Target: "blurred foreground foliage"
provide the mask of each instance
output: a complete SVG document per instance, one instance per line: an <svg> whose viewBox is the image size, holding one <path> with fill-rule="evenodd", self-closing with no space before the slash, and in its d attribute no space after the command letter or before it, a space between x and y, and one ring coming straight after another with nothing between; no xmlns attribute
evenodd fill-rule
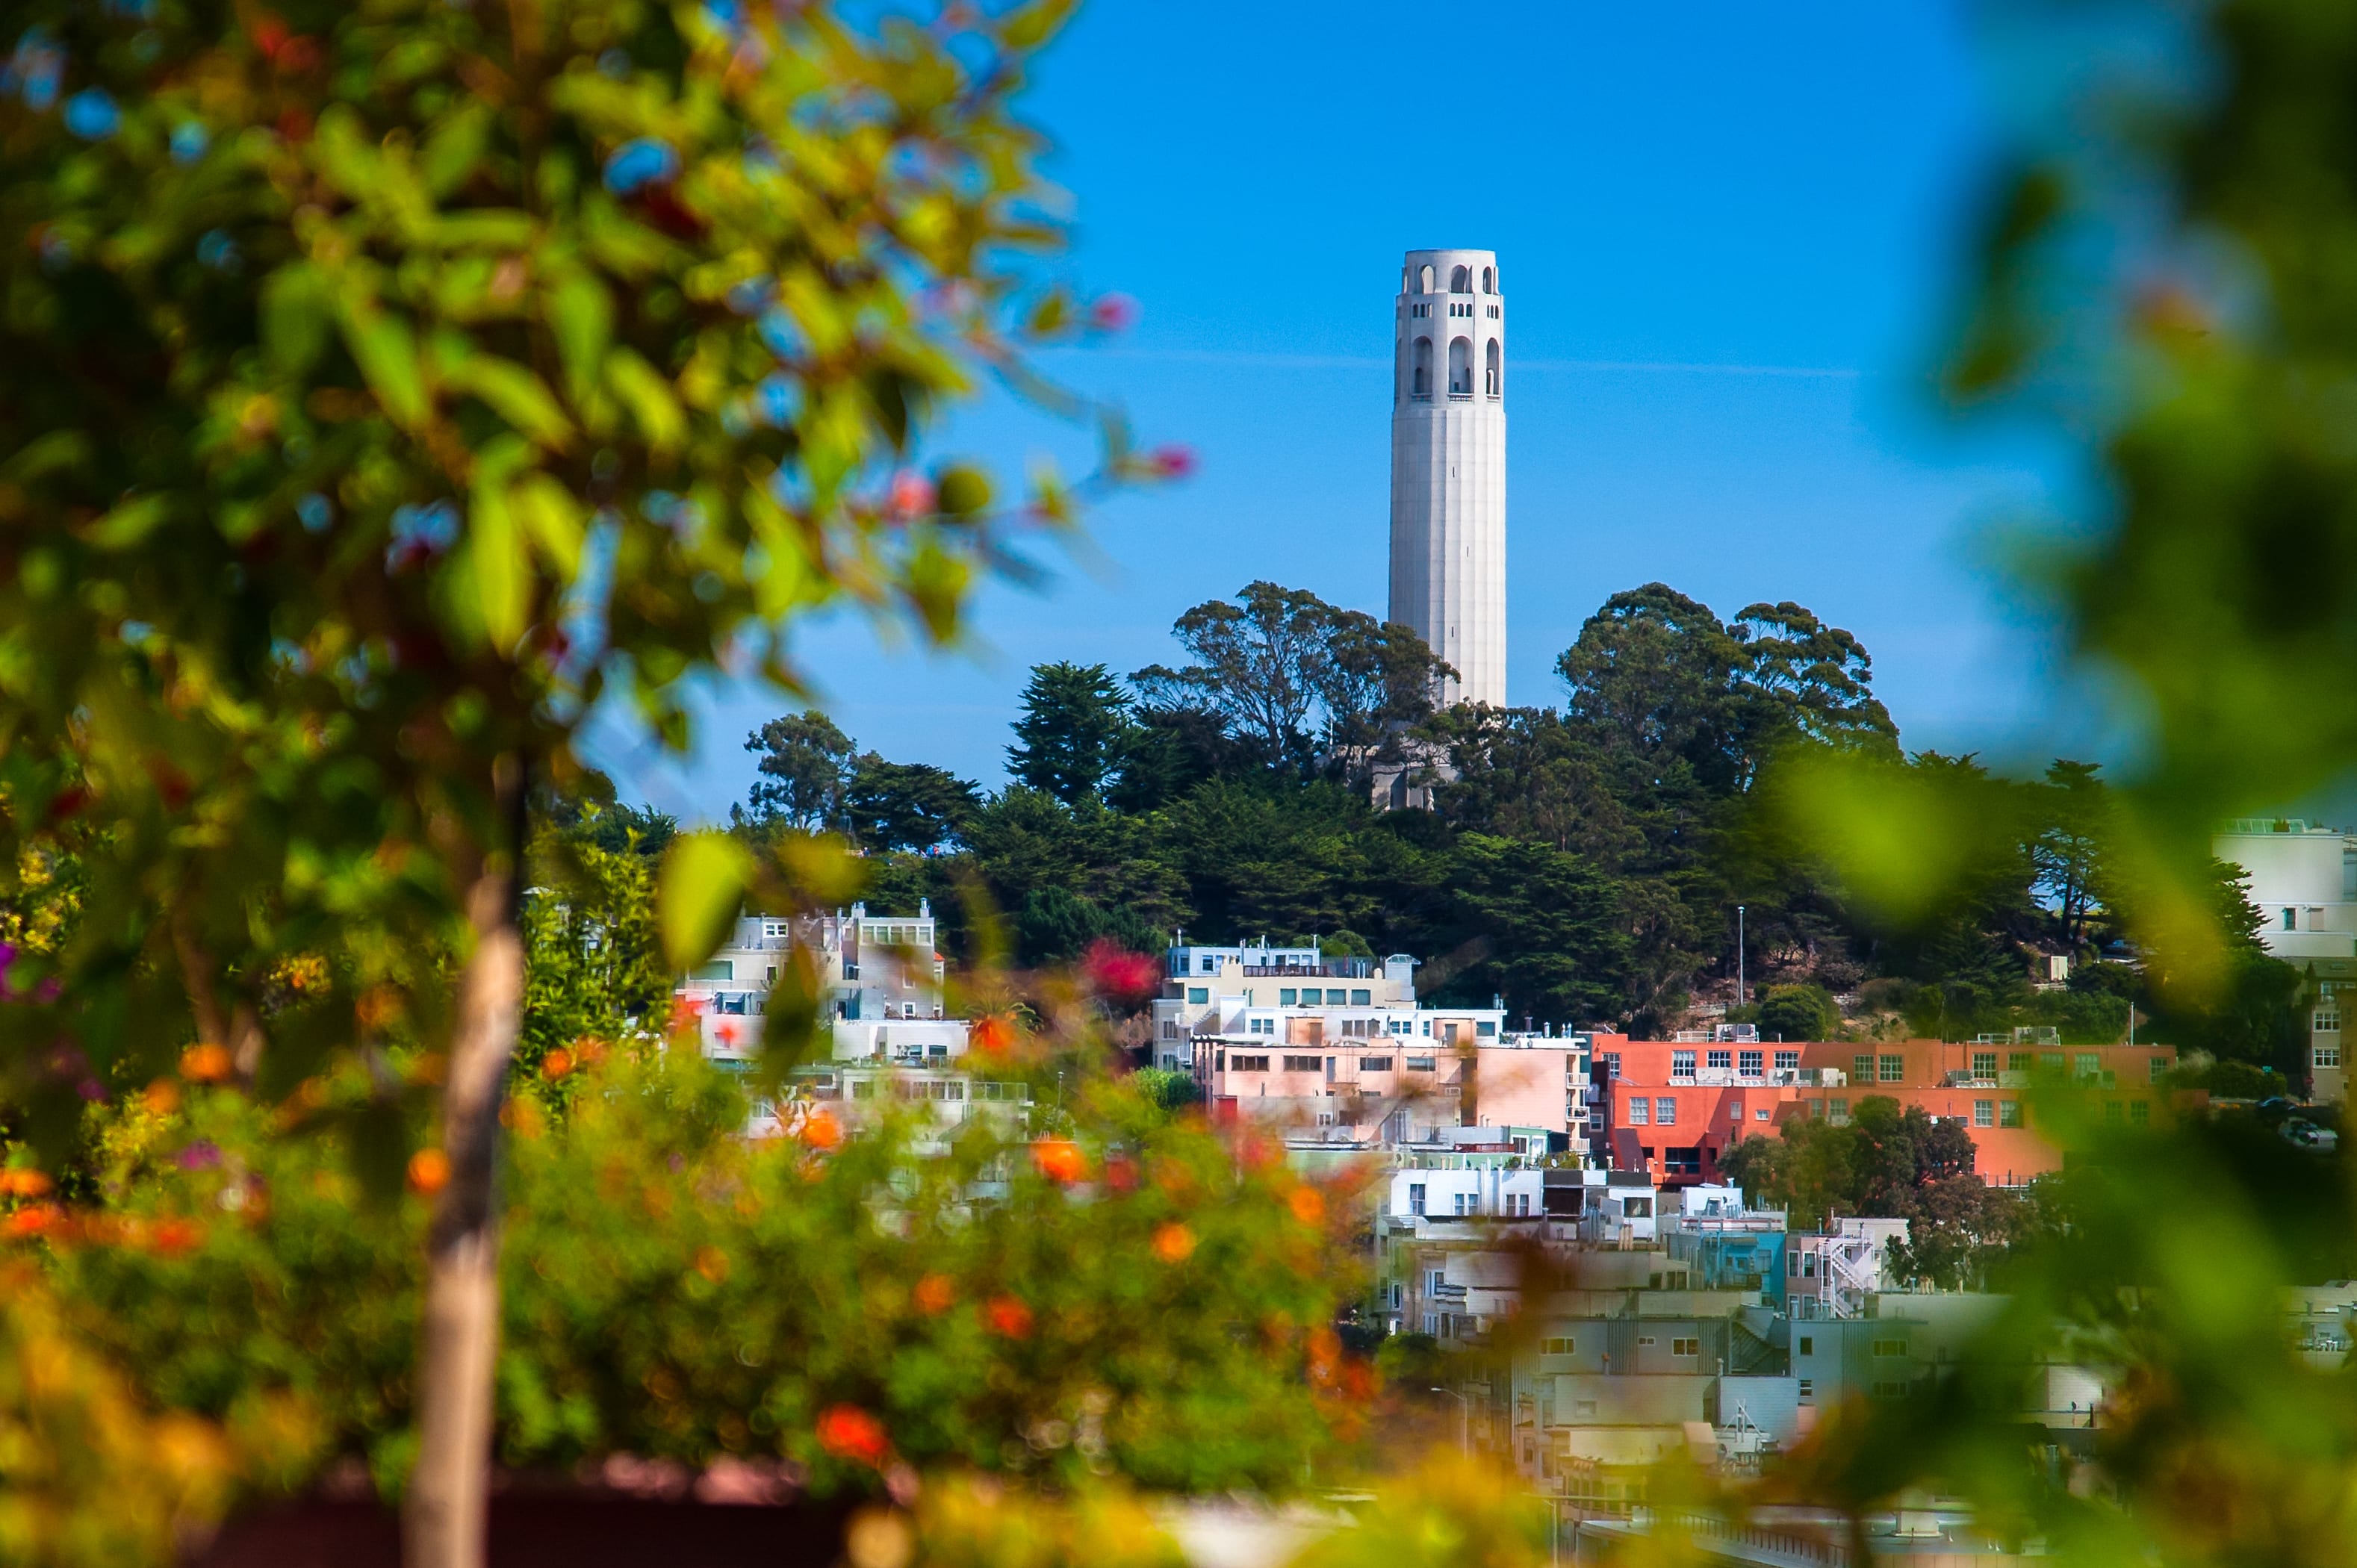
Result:
<svg viewBox="0 0 2357 1568"><path fill-rule="evenodd" d="M1372 1384L1346 1363L1329 1324L1353 1285L1349 1191L1303 1183L1271 1145L1215 1136L1197 1116L1173 1116L1114 1079L1074 1085L1072 1139L1039 1143L976 1121L946 1141L905 1113L854 1136L823 1106L802 1107L800 1138L747 1140L747 1102L730 1076L693 1056L583 1050L511 1106L497 1444L509 1466L566 1472L617 1454L698 1466L725 1456L791 1462L819 1494L869 1487L898 1468L958 1466L1070 1485L1114 1475L1158 1489L1285 1488L1353 1434ZM349 1142L374 1087L358 1068L309 1080L279 1109L227 1088L164 1086L101 1118L89 1206L18 1198L7 1229L39 1253L60 1312L156 1407L240 1431L268 1412L304 1433L307 1447L247 1485L283 1487L346 1455L363 1459L389 1492L407 1471L423 1197L372 1202L352 1175Z"/></svg>

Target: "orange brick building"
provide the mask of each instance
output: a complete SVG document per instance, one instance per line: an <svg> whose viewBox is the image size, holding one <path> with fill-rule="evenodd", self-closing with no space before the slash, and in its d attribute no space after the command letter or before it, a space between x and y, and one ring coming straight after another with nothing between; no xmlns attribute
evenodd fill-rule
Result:
<svg viewBox="0 0 2357 1568"><path fill-rule="evenodd" d="M2165 1046L2063 1047L2037 1041L1778 1043L1710 1040L1638 1041L1600 1034L1592 1038L1591 1071L1595 1088L1588 1128L1591 1150L1616 1168L1647 1171L1668 1187L1719 1180L1718 1156L1741 1138L1777 1132L1789 1121L1806 1117L1846 1123L1859 1100L1880 1094L1964 1127L1975 1144L1977 1174L1997 1185L2016 1186L2061 1166L2061 1151L2037 1127L2030 1084L2068 1081L2094 1101L2101 1120L2129 1125L2149 1122L2169 1098L2160 1080L2176 1065L2176 1050Z"/></svg>

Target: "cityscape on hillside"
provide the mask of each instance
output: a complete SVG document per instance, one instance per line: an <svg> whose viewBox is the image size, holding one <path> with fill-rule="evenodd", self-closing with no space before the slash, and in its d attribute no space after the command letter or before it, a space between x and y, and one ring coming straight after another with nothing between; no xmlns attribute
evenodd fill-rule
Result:
<svg viewBox="0 0 2357 1568"><path fill-rule="evenodd" d="M2104 5L1492 6L1459 13L1096 0L27 1L0 15L0 1568L2337 1568L2357 1562L2357 1168L2342 1012L2357 982L2357 442L2348 438L2357 285L2357 20L2320 0L2119 0Z"/></svg>

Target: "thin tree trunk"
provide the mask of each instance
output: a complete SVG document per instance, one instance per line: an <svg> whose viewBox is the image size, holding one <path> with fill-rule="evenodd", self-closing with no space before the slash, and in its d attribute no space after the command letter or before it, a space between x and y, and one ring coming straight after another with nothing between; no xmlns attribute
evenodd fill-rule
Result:
<svg viewBox="0 0 2357 1568"><path fill-rule="evenodd" d="M404 1558L406 1568L481 1568L485 1562L495 1365L500 1323L498 1205L495 1187L500 1109L507 1070L519 1036L524 981L524 952L519 916L522 794L522 779L510 778L514 835L508 851L490 856L468 890L466 908L475 944L461 976L443 1099L442 1140L449 1173L436 1202L428 1240L428 1270L417 1386L420 1449L404 1504Z"/></svg>

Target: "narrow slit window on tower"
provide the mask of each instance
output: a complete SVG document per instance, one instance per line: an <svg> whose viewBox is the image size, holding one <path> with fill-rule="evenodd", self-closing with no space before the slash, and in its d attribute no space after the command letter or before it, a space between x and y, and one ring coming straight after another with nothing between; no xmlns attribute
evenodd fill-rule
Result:
<svg viewBox="0 0 2357 1568"><path fill-rule="evenodd" d="M1501 394L1501 350L1500 342L1494 338L1489 340L1486 349L1486 372L1485 390L1488 396L1494 399Z"/></svg>
<svg viewBox="0 0 2357 1568"><path fill-rule="evenodd" d="M1469 340L1461 337L1452 339L1448 351L1449 393L1453 396L1470 396L1472 392L1471 347Z"/></svg>
<svg viewBox="0 0 2357 1568"><path fill-rule="evenodd" d="M1432 340L1427 337L1419 337L1414 340L1412 351L1410 392L1412 397L1429 400L1432 392L1433 357Z"/></svg>
<svg viewBox="0 0 2357 1568"><path fill-rule="evenodd" d="M1450 292L1457 294L1465 294L1470 291L1470 270L1461 265L1453 269L1451 279Z"/></svg>

